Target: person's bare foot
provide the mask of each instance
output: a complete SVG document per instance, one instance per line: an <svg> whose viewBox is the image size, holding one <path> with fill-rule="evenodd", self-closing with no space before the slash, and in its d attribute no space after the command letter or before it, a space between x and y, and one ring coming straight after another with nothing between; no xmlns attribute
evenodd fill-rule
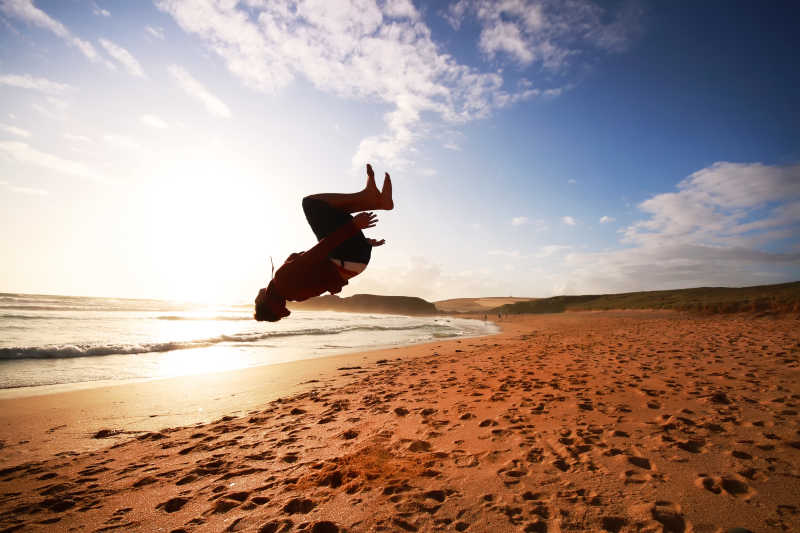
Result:
<svg viewBox="0 0 800 533"><path fill-rule="evenodd" d="M367 182L365 187L365 191L367 191L371 197L373 196L379 199L381 198L381 194L377 187L374 176L373 170L370 164L366 165L367 178Z"/></svg>
<svg viewBox="0 0 800 533"><path fill-rule="evenodd" d="M392 210L394 206L392 195L392 185L390 177L386 172L382 189L380 193L381 201L381 205L382 209L388 210Z"/></svg>

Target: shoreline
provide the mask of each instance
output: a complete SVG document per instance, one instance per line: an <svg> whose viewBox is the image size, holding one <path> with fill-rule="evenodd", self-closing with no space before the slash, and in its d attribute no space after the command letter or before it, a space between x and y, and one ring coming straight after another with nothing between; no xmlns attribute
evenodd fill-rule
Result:
<svg viewBox="0 0 800 533"><path fill-rule="evenodd" d="M331 350L329 354L311 356L300 359L258 363L251 366L205 371L180 375L131 378L127 379L111 379L65 383L58 383L39 385L27 385L12 387L0 388L0 401L10 399L44 395L89 389L173 379L183 379L206 374L212 374L244 370L266 366L271 366L300 361L307 361L380 350L385 350L438 342L446 342L450 340L475 338L500 333L499 327L496 332L475 335L470 334L398 344L377 344L365 347L339 348ZM450 318L476 320L485 324L490 323L497 327L496 321L484 320L475 315L442 315ZM51 359L46 358L34 360L44 361L57 360L70 361L72 357ZM195 348L201 350L207 348Z"/></svg>
<svg viewBox="0 0 800 533"><path fill-rule="evenodd" d="M335 350L329 355L311 357L289 361L283 361L272 363L262 363L239 368L225 369L173 376L111 380L101 380L70 383L63 383L0 388L0 401L5 400L71 392L76 391L141 383L147 383L175 379L189 379L196 376L242 371L268 366L275 366L304 361L311 361L376 351L382 351L440 342L449 342L454 340L478 338L500 334L500 329L496 332L477 335L454 336L431 341L427 340L405 344L397 344L377 345L366 348L343 348ZM497 325L490 320L485 321L481 322L490 322ZM459 318L473 318L469 317L455 317Z"/></svg>
<svg viewBox="0 0 800 533"><path fill-rule="evenodd" d="M48 385L0 390L0 468L28 461L38 461L64 451L93 451L124 440L136 434L157 431L164 428L206 423L223 416L240 414L280 398L296 395L322 383L335 387L341 380L374 367L377 361L414 358L426 354L432 347L446 351L449 344L458 344L463 340L487 338L503 334L503 328L497 332L479 336L467 336L366 350L358 350L327 356L207 373L152 379ZM92 437L100 430L110 430L112 435L100 439ZM339 369L355 367L350 372ZM458 317L476 319L472 316Z"/></svg>

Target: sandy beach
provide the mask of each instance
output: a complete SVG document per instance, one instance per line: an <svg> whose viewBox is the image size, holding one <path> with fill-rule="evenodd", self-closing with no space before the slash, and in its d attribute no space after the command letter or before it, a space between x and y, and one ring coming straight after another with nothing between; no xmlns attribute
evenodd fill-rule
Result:
<svg viewBox="0 0 800 533"><path fill-rule="evenodd" d="M724 532L737 526L755 532L800 531L800 322L796 316L756 317L751 315L701 316L670 312L629 311L518 316L503 320L501 334L203 376L0 399L0 531L253 531L258 533L364 531L497 531Z"/></svg>

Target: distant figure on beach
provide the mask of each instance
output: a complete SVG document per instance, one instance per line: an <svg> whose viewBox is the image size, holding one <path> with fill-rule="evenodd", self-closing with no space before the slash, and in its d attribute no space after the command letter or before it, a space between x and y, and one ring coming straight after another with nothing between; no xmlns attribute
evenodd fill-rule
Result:
<svg viewBox="0 0 800 533"><path fill-rule="evenodd" d="M254 318L259 321L277 321L291 313L286 307L286 301L302 301L328 291L332 294L339 293L348 280L362 272L370 260L372 247L384 245L386 240L367 239L361 230L373 227L377 224L377 216L368 210L393 210L392 187L390 175L386 172L382 188L378 190L371 165L366 164L367 180L365 188L359 192L350 194L332 193L317 194L305 197L302 202L304 213L319 242L312 249L290 255L274 275L267 287L260 289L255 302Z"/></svg>

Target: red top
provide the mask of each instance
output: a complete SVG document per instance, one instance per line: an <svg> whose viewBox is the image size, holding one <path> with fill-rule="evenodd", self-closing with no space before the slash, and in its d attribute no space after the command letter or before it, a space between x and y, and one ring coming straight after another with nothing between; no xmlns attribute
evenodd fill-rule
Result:
<svg viewBox="0 0 800 533"><path fill-rule="evenodd" d="M296 301L302 301L328 291L332 294L339 293L344 285L349 283L342 277L334 263L329 260L330 253L338 246L357 233L359 229L351 220L318 242L315 246L307 251L290 255L281 267L276 271L272 282L277 292L287 300Z"/></svg>

